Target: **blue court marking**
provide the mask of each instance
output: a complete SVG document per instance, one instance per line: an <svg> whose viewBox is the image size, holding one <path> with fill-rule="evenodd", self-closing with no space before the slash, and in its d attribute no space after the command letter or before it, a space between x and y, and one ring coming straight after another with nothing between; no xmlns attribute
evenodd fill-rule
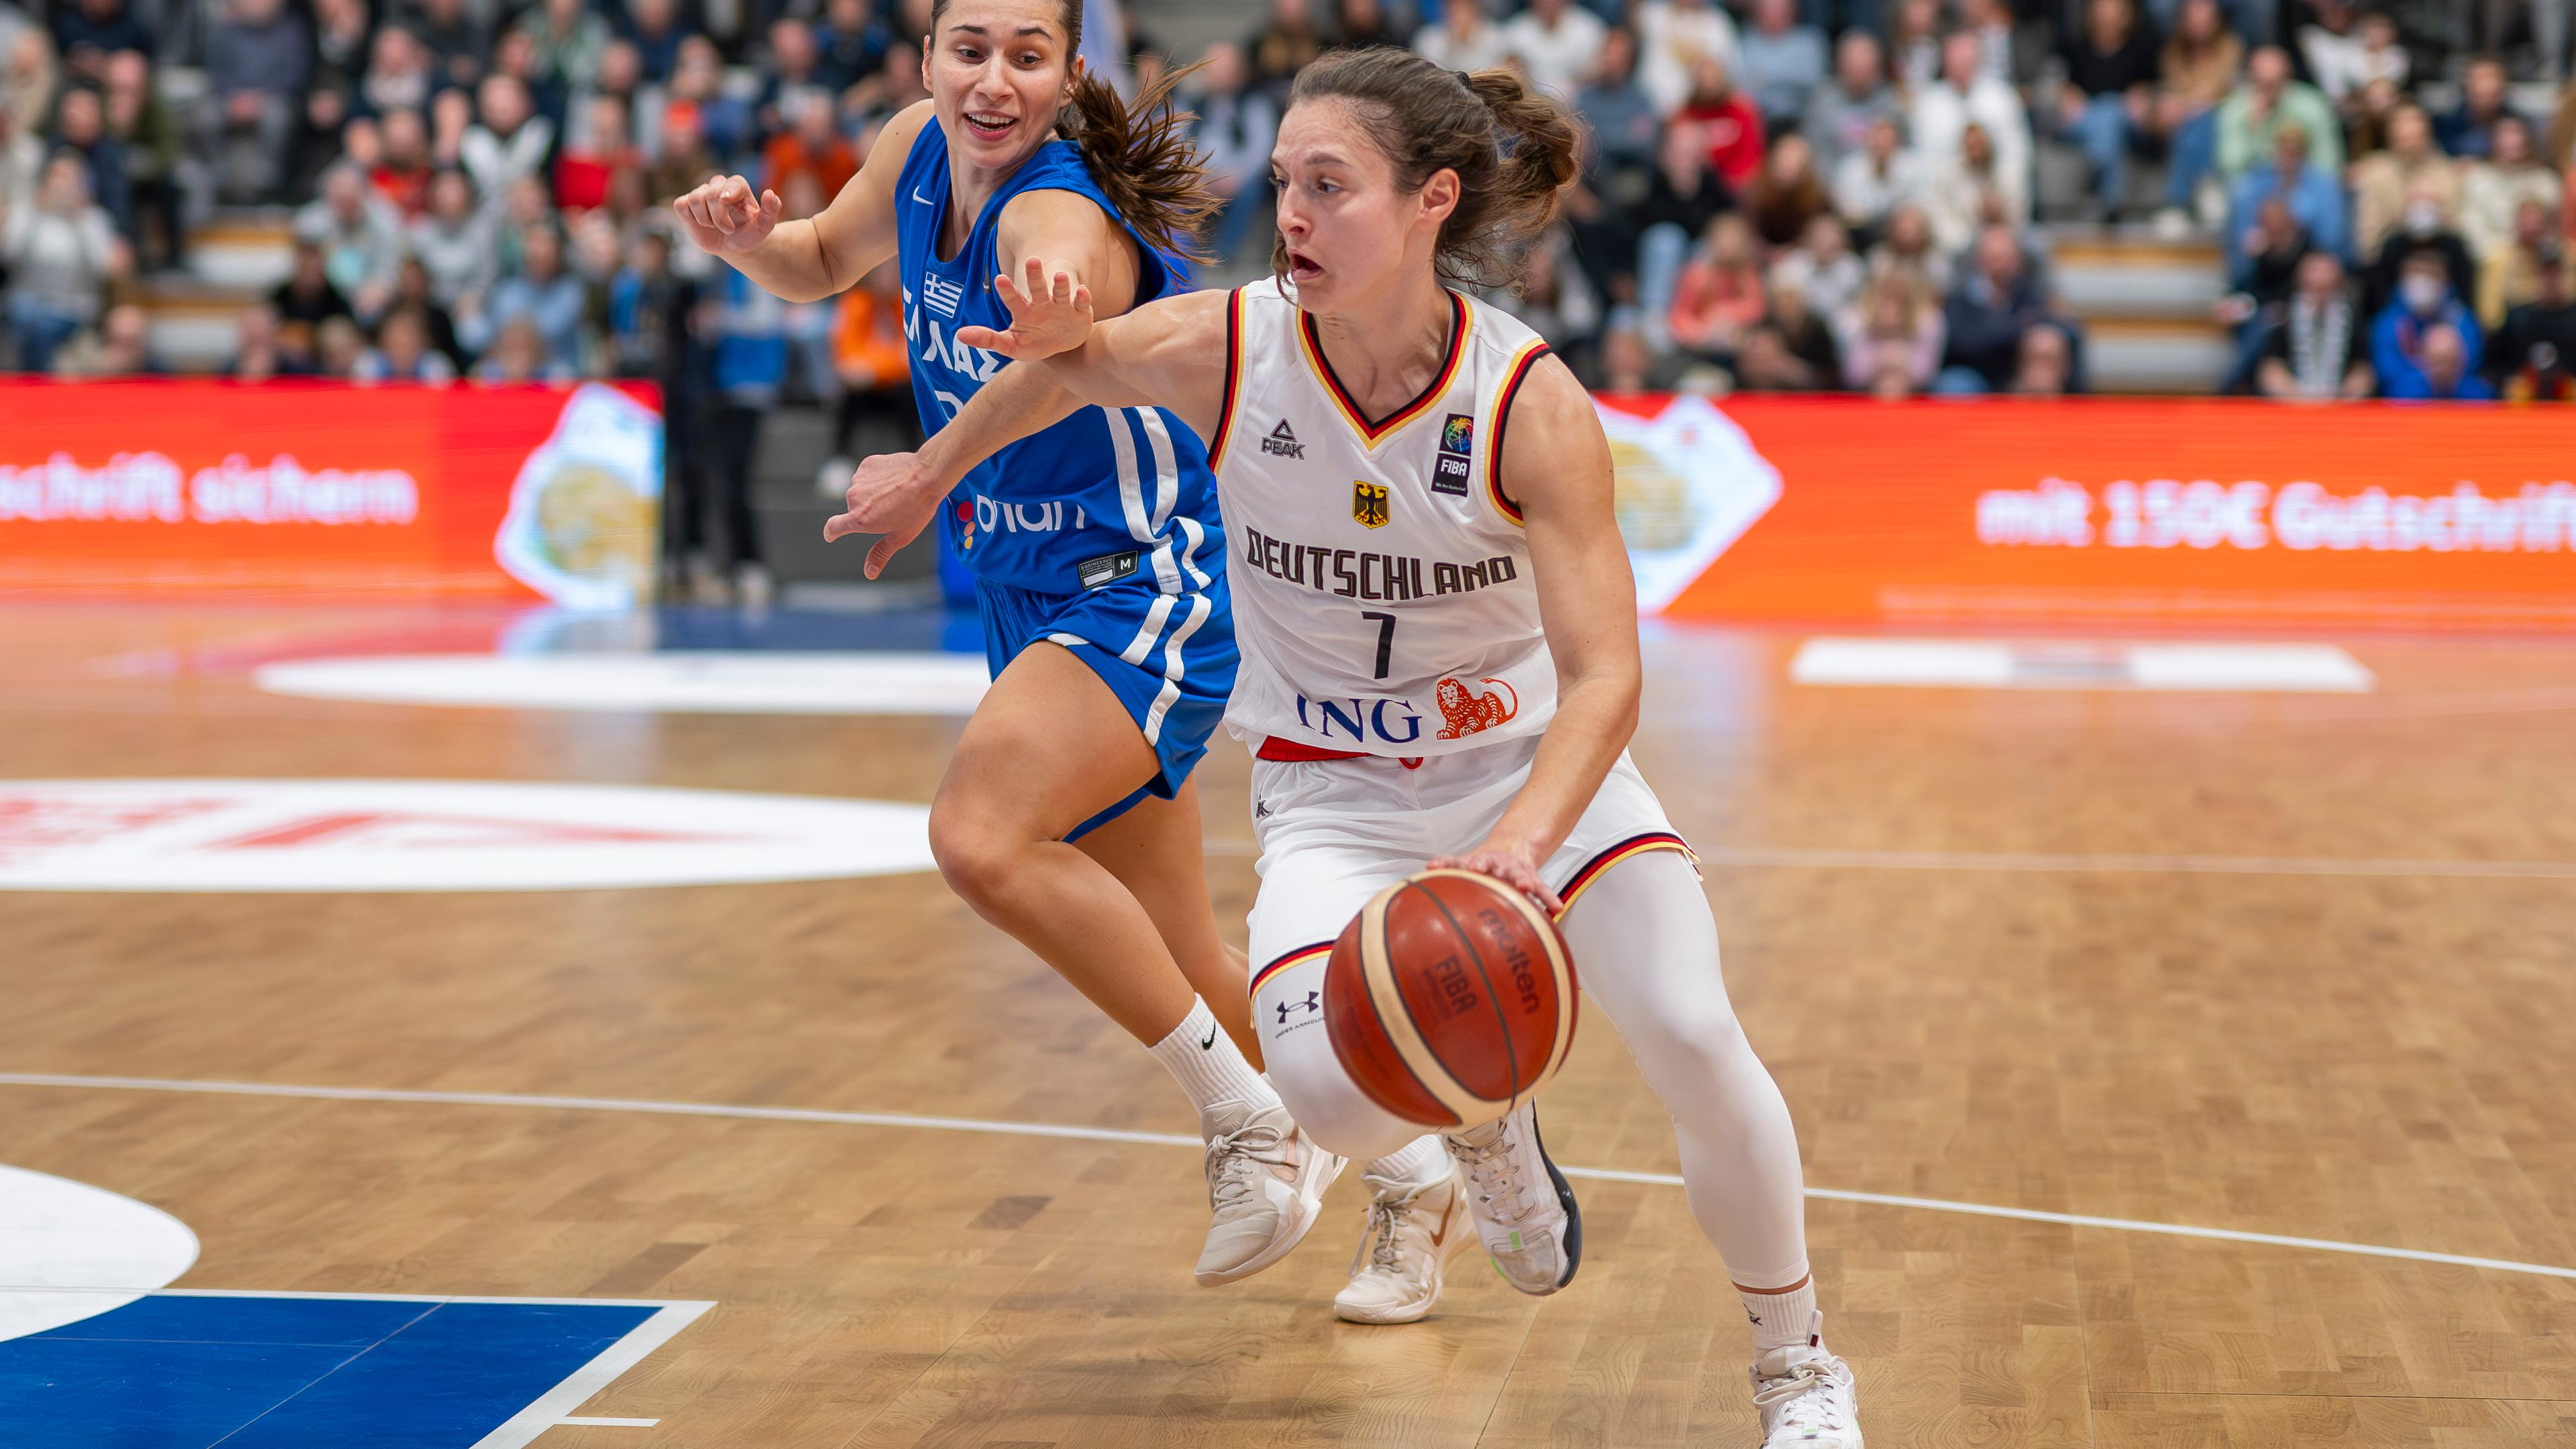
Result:
<svg viewBox="0 0 2576 1449"><path fill-rule="evenodd" d="M710 1306L701 1302L455 1298L166 1290L71 1325L0 1343L0 1441L14 1449L344 1449L518 1449L561 1420Z"/></svg>

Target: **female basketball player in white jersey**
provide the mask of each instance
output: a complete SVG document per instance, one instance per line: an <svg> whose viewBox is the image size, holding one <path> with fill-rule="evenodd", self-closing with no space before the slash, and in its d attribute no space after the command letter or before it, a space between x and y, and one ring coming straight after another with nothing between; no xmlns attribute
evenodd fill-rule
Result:
<svg viewBox="0 0 2576 1449"><path fill-rule="evenodd" d="M1187 780L1221 714L1236 662L1214 489L1198 439L1158 409L1139 407L1065 415L1028 444L959 477L955 494L925 498L869 557L869 572L937 515L974 572L994 684L966 729L932 807L931 840L945 878L978 912L1028 945L1145 1045L1187 1090L1200 1114L1214 1222L1196 1270L1201 1283L1231 1282L1276 1261L1303 1235L1341 1161L1301 1134L1257 1069L1240 957L1222 945L1207 898L1197 800ZM936 0L922 60L930 98L889 122L859 175L812 221L781 222L779 198L720 176L675 203L694 239L779 296L808 301L841 291L890 257L899 262L912 378L925 429L932 434L1011 362L1075 344L1084 331L1014 326L1002 303L1024 268L1031 294L1094 297L1112 314L1187 286L1178 240L1210 204L1180 122L1151 93L1131 110L1077 60L1081 0Z"/></svg>
<svg viewBox="0 0 2576 1449"><path fill-rule="evenodd" d="M1332 1151L1368 1162L1375 1248L1336 1306L1349 1318L1404 1322L1429 1310L1461 1195L1504 1276L1525 1293L1552 1293L1572 1278L1581 1252L1577 1206L1542 1148L1531 1109L1445 1141L1465 1181L1405 1123L1367 1101L1341 1071L1320 1021L1319 986L1330 943L1367 897L1429 861L1491 873L1559 910L1588 994L1611 1018L1674 1119L1693 1213L1727 1262L1755 1328L1754 1385L1768 1444L1860 1445L1850 1371L1824 1348L1804 1240L1799 1154L1783 1098L1746 1041L1725 994L1712 918L1690 857L1626 755L1641 686L1632 579L1615 521L1609 450L1587 395L1526 326L1443 285L1490 274L1546 221L1575 164L1572 118L1503 70L1461 77L1400 51L1332 55L1299 73L1273 157L1280 190L1277 277L1234 293L1171 297L1094 327L1081 347L1001 378L920 454L870 460L850 489L851 524L871 529L938 495L974 461L1079 406L1158 401L1208 438L1232 539L1242 660L1227 725L1257 744L1253 791L1262 883L1252 919L1256 1017L1273 1079L1305 1129ZM1057 327L1066 307L1041 299L1027 315Z"/></svg>

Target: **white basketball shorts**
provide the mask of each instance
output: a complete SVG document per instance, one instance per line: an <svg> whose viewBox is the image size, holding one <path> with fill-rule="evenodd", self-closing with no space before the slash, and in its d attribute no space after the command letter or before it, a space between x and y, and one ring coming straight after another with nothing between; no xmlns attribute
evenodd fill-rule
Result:
<svg viewBox="0 0 2576 1449"><path fill-rule="evenodd" d="M1321 1029L1321 967L1333 943L1371 896L1422 868L1431 858L1468 851L1481 843L1525 783L1540 740L1534 736L1422 760L1410 769L1400 760L1375 756L1312 762L1254 761L1251 794L1261 883L1250 917L1251 995L1265 1050L1290 1035ZM1650 850L1689 852L1651 789L1623 752L1572 832L1540 871L1572 913L1590 882L1615 863Z"/></svg>

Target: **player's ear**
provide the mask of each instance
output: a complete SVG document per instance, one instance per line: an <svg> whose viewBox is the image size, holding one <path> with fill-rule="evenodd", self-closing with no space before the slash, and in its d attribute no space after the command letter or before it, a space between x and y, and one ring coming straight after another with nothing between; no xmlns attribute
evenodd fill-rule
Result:
<svg viewBox="0 0 2576 1449"><path fill-rule="evenodd" d="M1462 183L1454 169L1442 168L1427 178L1417 195L1423 216L1437 223L1444 223L1455 210L1462 194Z"/></svg>

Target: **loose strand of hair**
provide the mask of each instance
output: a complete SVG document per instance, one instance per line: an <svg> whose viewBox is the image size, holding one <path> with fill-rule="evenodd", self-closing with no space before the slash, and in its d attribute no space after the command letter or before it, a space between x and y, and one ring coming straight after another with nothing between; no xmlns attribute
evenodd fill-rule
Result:
<svg viewBox="0 0 2576 1449"><path fill-rule="evenodd" d="M1209 186L1190 127L1197 117L1172 103L1180 83L1201 67L1195 65L1165 75L1129 101L1103 80L1086 73L1076 80L1071 100L1058 122L1058 132L1077 145L1088 170L1121 217L1157 248L1192 260L1207 261L1198 236L1223 203Z"/></svg>

